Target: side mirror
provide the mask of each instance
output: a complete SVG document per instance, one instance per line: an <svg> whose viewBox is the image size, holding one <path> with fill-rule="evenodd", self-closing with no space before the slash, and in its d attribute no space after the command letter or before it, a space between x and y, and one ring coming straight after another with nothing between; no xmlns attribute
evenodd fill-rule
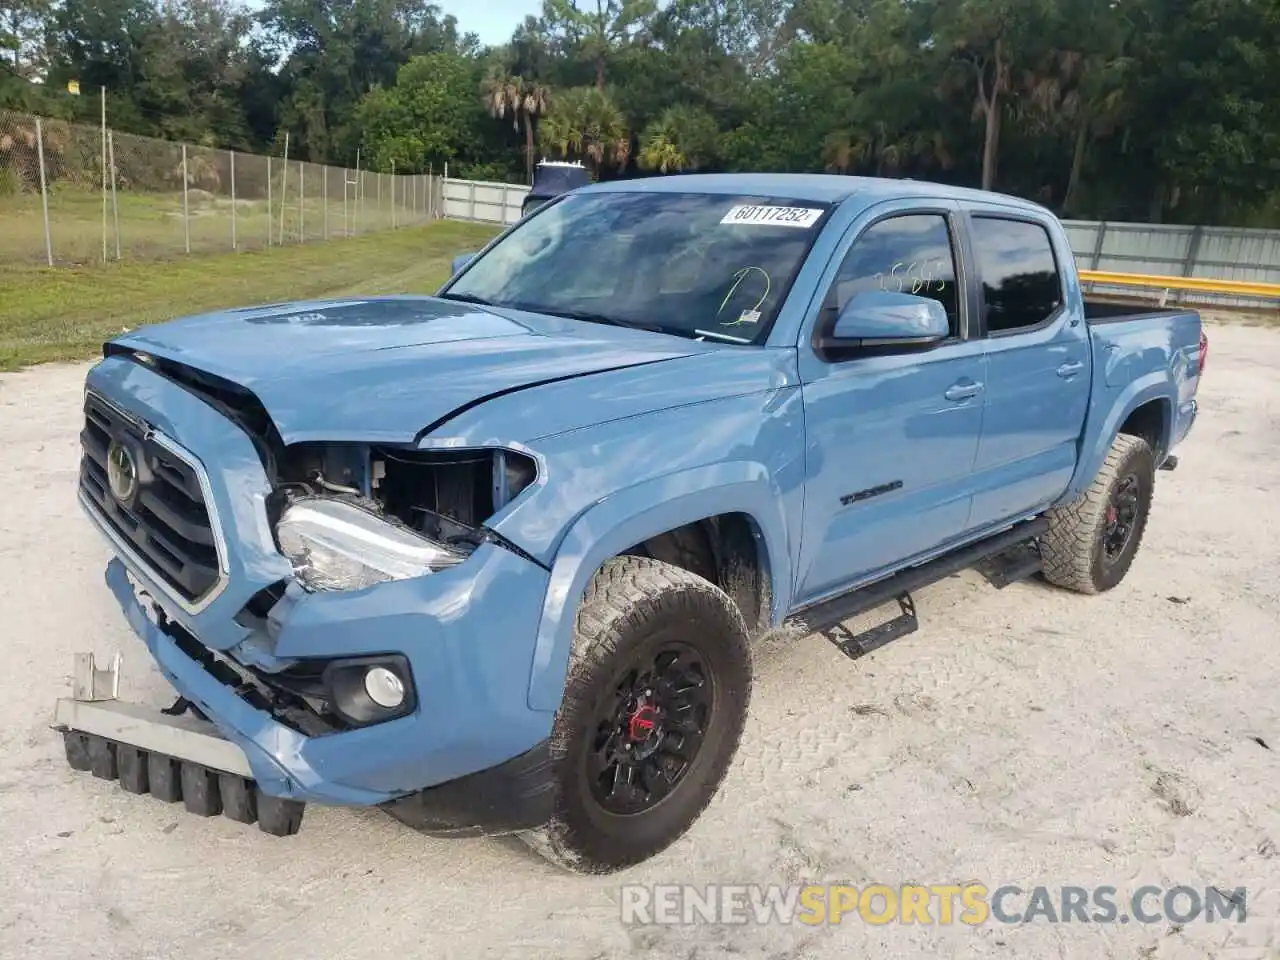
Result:
<svg viewBox="0 0 1280 960"><path fill-rule="evenodd" d="M464 253L454 257L452 261L451 276L455 276L477 255L474 253Z"/></svg>
<svg viewBox="0 0 1280 960"><path fill-rule="evenodd" d="M945 339L949 333L949 324L945 309L937 300L904 293L885 291L867 291L855 295L840 313L829 336L824 339L824 345L831 347L854 347L929 346Z"/></svg>

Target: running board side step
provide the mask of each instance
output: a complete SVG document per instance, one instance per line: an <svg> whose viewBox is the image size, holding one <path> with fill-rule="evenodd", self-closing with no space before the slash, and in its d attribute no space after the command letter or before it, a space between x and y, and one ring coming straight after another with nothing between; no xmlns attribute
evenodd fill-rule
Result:
<svg viewBox="0 0 1280 960"><path fill-rule="evenodd" d="M1041 517L1018 525L915 567L908 568L882 580L807 608L787 618L785 627L811 633L822 633L849 658L857 659L893 641L916 631L919 623L911 593L961 571L988 562L984 575L997 589L1030 576L1040 570L1039 554L1032 541L1048 530L1048 519ZM893 600L898 602L899 614L887 622L855 635L842 625L846 620Z"/></svg>

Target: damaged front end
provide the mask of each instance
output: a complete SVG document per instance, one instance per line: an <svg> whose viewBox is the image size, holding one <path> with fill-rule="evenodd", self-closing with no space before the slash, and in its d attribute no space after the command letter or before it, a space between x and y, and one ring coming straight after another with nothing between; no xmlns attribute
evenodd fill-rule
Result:
<svg viewBox="0 0 1280 960"><path fill-rule="evenodd" d="M308 441L285 445L252 393L167 361L114 354L92 370L87 385L80 500L115 550L106 578L123 611L190 712L243 751L255 790L280 800L360 805L389 804L519 759L544 746L552 717L528 707L528 673L548 577L546 569L485 524L538 480L538 461L526 451L501 448L424 450L402 444ZM504 811L498 824L444 823L443 828L518 829L540 818L542 811ZM103 730L61 725L69 737L92 736L131 750L130 735L103 719ZM118 497L127 460L138 487ZM430 821L430 803L414 807Z"/></svg>
<svg viewBox="0 0 1280 960"><path fill-rule="evenodd" d="M424 451L355 445L307 443L287 448L279 459L273 497L268 502L269 517L282 553L291 561L297 581L308 590L356 589L385 581L429 574L459 564L483 542L499 539L484 523L537 479L537 465L531 456L503 449Z"/></svg>
<svg viewBox="0 0 1280 960"><path fill-rule="evenodd" d="M383 722L414 712L416 699L408 662L403 656L380 656L334 661L279 656L281 627L305 594L342 593L437 574L460 565L488 542L530 560L527 555L483 524L536 480L537 464L529 455L504 449L424 451L352 444L303 443L282 449L273 461L278 472L265 508L280 553L292 564L293 580L263 591L241 615L241 623L254 628L250 636L230 651L246 687L260 694L263 708L310 734Z"/></svg>

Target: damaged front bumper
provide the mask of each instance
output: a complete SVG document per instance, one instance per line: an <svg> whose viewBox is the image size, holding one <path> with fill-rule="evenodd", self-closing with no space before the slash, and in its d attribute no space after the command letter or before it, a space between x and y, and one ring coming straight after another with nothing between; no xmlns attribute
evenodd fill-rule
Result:
<svg viewBox="0 0 1280 960"><path fill-rule="evenodd" d="M450 833L511 831L542 823L550 815L545 756L554 714L529 708L527 695L535 638L550 574L534 562L495 543L483 543L461 564L426 576L377 584L360 590L310 593L291 588L264 619L246 616L255 595L280 581L283 558L274 550L261 501L266 478L246 436L202 401L143 367L109 359L90 372L90 388L115 399L164 437L181 436L185 446L213 457L220 470L201 469L211 510L218 518L226 587L204 606L176 603L156 574L121 542L102 515L85 502L89 518L117 549L106 570L106 584L166 679L213 726L200 735L221 738L238 754L215 748L219 761L174 728L173 718L132 708L122 726L99 706L60 707L59 726L136 750L152 751L196 767L250 781L262 796L299 804L388 805L396 815L420 828ZM265 679L299 664L318 668L329 662L374 656L401 658L408 664L414 688L413 710L402 717L364 725L306 725L256 698L222 666ZM243 767L226 758L243 755Z"/></svg>

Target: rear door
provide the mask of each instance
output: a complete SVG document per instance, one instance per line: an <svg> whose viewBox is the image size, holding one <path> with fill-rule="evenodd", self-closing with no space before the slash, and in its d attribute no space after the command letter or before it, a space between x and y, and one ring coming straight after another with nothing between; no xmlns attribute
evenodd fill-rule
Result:
<svg viewBox="0 0 1280 960"><path fill-rule="evenodd" d="M806 428L805 507L796 597L801 604L818 600L960 536L967 527L970 509L969 482L981 424L984 369L983 343L972 336L959 239L959 208L951 202L912 200L881 204L859 218L844 235L820 286L822 300L812 305L799 351ZM817 355L812 345L815 332L827 329L854 293L881 289L918 294L942 301L950 321L950 338L931 348L882 348L830 362Z"/></svg>
<svg viewBox="0 0 1280 960"><path fill-rule="evenodd" d="M1073 473L1090 394L1089 343L1079 304L1069 310L1068 296L1080 297L1066 282L1073 258L1060 230L1051 230L1049 215L984 204L963 203L976 283L980 330L985 346L987 380L981 434L974 469L975 490L969 526L977 530L1044 508L1065 493Z"/></svg>

